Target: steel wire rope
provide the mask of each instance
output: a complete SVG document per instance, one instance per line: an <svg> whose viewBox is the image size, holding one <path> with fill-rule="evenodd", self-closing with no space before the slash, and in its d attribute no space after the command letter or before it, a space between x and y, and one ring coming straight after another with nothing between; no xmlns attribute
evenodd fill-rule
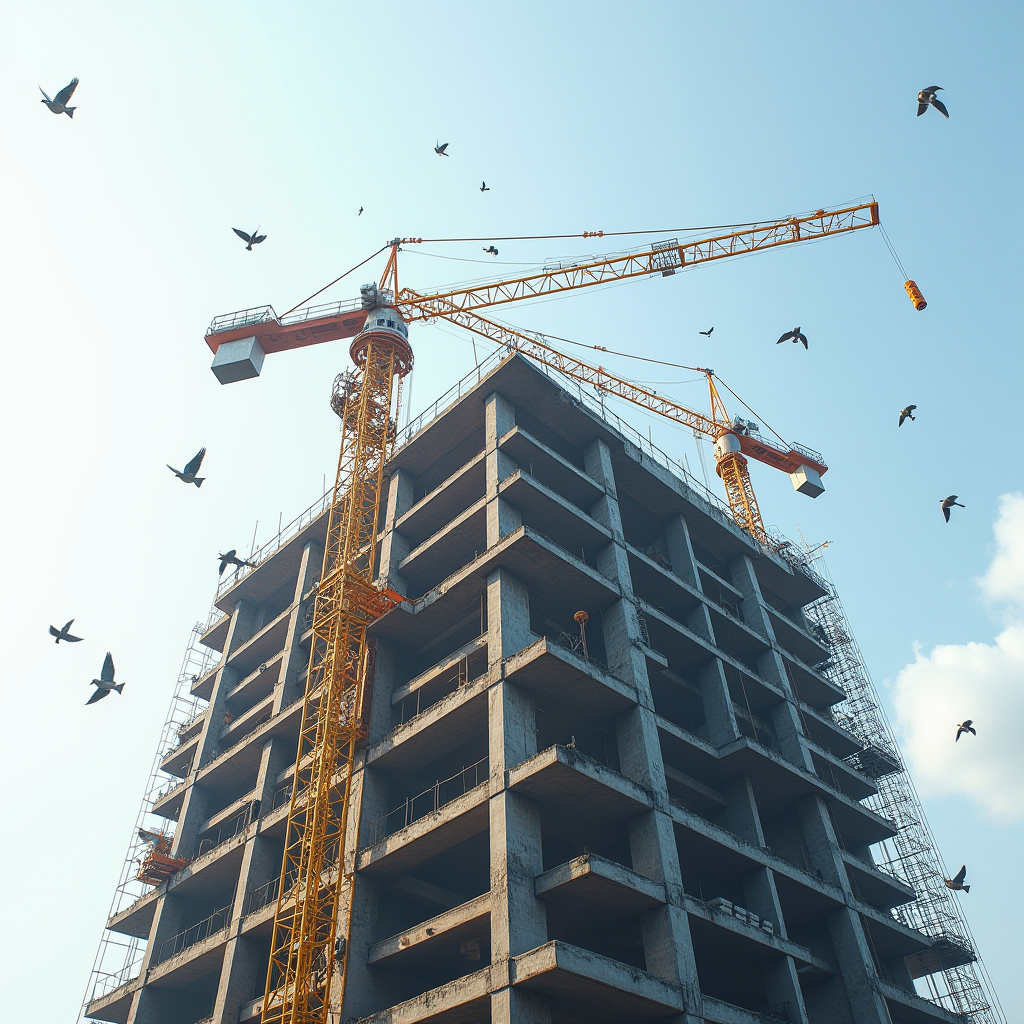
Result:
<svg viewBox="0 0 1024 1024"><path fill-rule="evenodd" d="M904 281L909 280L909 276L902 264L895 249L886 232L883 225L879 222L878 226L882 237L892 256L901 274Z"/></svg>
<svg viewBox="0 0 1024 1024"><path fill-rule="evenodd" d="M356 270L363 266L378 255L386 250L389 246L385 245L358 264L348 270L334 280L295 305L281 315L278 319L288 315L328 289Z"/></svg>
<svg viewBox="0 0 1024 1024"><path fill-rule="evenodd" d="M742 228L750 228L783 222L789 218L785 216L752 221L723 224L621 231L599 231L565 234L527 235L517 236L491 236L456 238L425 238L407 239L407 241L434 243L533 240L545 240L600 237L619 237L658 234L669 232L689 233ZM874 196L866 195L839 205L840 207L857 204ZM811 210L789 215L791 217L813 216L816 211ZM837 208L833 206L825 209L830 210Z"/></svg>

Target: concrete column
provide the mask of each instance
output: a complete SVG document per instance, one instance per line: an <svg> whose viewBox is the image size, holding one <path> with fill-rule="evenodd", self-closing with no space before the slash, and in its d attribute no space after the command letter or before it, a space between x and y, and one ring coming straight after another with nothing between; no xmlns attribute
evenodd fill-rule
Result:
<svg viewBox="0 0 1024 1024"><path fill-rule="evenodd" d="M547 1000L515 990L509 982L509 959L547 942L545 904L534 895L534 879L543 872L542 835L539 805L507 789L507 771L537 752L535 704L530 696L510 682L500 679L488 692L490 793L489 806L490 851L491 959L495 980L491 1001L491 1024L550 1024ZM488 577L488 638L491 665L519 651L535 639L529 628L529 595L524 584L501 568Z"/></svg>
<svg viewBox="0 0 1024 1024"><path fill-rule="evenodd" d="M829 1020L850 1021L856 1024L889 1024L887 1009L874 984L876 975L868 938L859 914L849 905L828 914L827 922L842 980L840 984L832 983L815 992L809 1000L813 1014L827 1012ZM808 796L798 802L796 809L811 864L824 880L841 888L847 901L854 898L844 863L838 853L839 845L826 804L819 796Z"/></svg>
<svg viewBox="0 0 1024 1024"><path fill-rule="evenodd" d="M253 997L265 983L265 966L261 957L262 946L260 942L241 935L246 902L251 892L280 873L281 858L276 846L256 832L246 843L236 888L227 943L214 1008L214 1019L218 1021L235 1021L242 1005ZM257 792L261 801L261 817L270 811L276 776L275 766L281 759L279 737L274 737L264 745L258 777Z"/></svg>
<svg viewBox="0 0 1024 1024"><path fill-rule="evenodd" d="M771 710L771 716L782 757L814 773L814 766L809 751L802 741L804 731L797 707L793 702L792 688L779 649L777 640L757 578L754 566L749 556L745 554L733 560L730 566L734 584L743 594L741 605L744 620L749 627L767 640L772 648L758 657L758 672L766 680L787 695L789 699L777 703Z"/></svg>
<svg viewBox="0 0 1024 1024"><path fill-rule="evenodd" d="M699 574L686 520L679 515L674 517L665 525L665 538L673 572L697 590L701 590Z"/></svg>
<svg viewBox="0 0 1024 1024"><path fill-rule="evenodd" d="M680 907L683 888L676 841L669 812L667 785L646 661L640 648L641 633L626 550L610 449L603 440L598 439L584 451L586 472L606 491L589 513L612 533L613 541L598 553L598 570L618 585L623 598L604 611L602 625L610 672L636 687L639 704L616 719L616 737L621 772L651 792L655 809L634 819L628 824L632 867L639 873L666 885L670 901L666 906L642 915L641 924L647 969L651 973L677 984L696 984L697 977L686 913Z"/></svg>
<svg viewBox="0 0 1024 1024"><path fill-rule="evenodd" d="M378 581L385 584L402 595L407 595L407 583L398 572L399 563L408 555L411 546L405 536L395 530L395 523L414 503L414 479L408 471L401 469L396 469L388 482L387 506L385 515L384 530L380 548L378 572Z"/></svg>
<svg viewBox="0 0 1024 1024"><path fill-rule="evenodd" d="M519 510L498 495L498 484L519 469L515 462L498 449L498 440L515 425L515 407L498 393L492 392L485 401L485 451L486 495L486 543L489 548L523 524Z"/></svg>

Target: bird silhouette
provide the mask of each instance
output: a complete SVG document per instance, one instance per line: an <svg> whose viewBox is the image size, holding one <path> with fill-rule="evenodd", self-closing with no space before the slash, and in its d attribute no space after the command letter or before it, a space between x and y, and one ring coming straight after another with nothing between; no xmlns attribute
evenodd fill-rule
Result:
<svg viewBox="0 0 1024 1024"><path fill-rule="evenodd" d="M916 405L909 405L900 411L898 427L899 425L901 427L906 419L914 420L916 419L912 414L917 407Z"/></svg>
<svg viewBox="0 0 1024 1024"><path fill-rule="evenodd" d="M973 720L969 719L958 725L955 740L957 742L962 734L969 733L975 736L977 735L976 730L972 727Z"/></svg>
<svg viewBox="0 0 1024 1024"><path fill-rule="evenodd" d="M698 333L703 336L710 337L715 327L713 327L706 331L699 331Z"/></svg>
<svg viewBox="0 0 1024 1024"><path fill-rule="evenodd" d="M440 144L436 142L434 149L434 151L437 155L446 157L450 155L445 152L449 144L449 143Z"/></svg>
<svg viewBox="0 0 1024 1024"><path fill-rule="evenodd" d="M921 90L918 94L918 107L917 116L921 116L927 109L929 105L933 106L948 119L949 115L945 105L936 96L937 91L942 91L943 87L935 86L930 86Z"/></svg>
<svg viewBox="0 0 1024 1024"><path fill-rule="evenodd" d="M59 91L52 100L39 86L39 88L44 98L40 102L45 103L50 111L56 114L64 113L71 118L76 107L68 107L66 104L73 94L80 80L76 76L69 84Z"/></svg>
<svg viewBox="0 0 1024 1024"><path fill-rule="evenodd" d="M794 343L800 342L807 349L808 343L806 338L801 331L801 327L797 327L792 330L784 334L778 339L777 344L790 340Z"/></svg>
<svg viewBox="0 0 1024 1024"><path fill-rule="evenodd" d="M490 188L486 186L486 182L484 181L483 180L479 191L483 192L490 191Z"/></svg>
<svg viewBox="0 0 1024 1024"><path fill-rule="evenodd" d="M237 228L232 228L235 234L247 243L246 248L247 251L252 251L253 245L263 242L267 236L258 234L259 226L251 235Z"/></svg>
<svg viewBox="0 0 1024 1024"><path fill-rule="evenodd" d="M958 495L951 495L943 499L940 499L941 508L946 522L950 522L950 511L953 506L964 508L967 507L957 502Z"/></svg>
<svg viewBox="0 0 1024 1024"><path fill-rule="evenodd" d="M107 651L99 679L94 679L90 682L98 688L86 703L88 705L103 699L112 690L121 693L125 684L115 682L115 670L111 653Z"/></svg>
<svg viewBox="0 0 1024 1024"><path fill-rule="evenodd" d="M945 886L950 889L956 891L962 891L966 893L970 892L970 885L964 884L964 880L966 875L966 866L964 865L952 879L944 879Z"/></svg>
<svg viewBox="0 0 1024 1024"><path fill-rule="evenodd" d="M218 575L222 576L226 568L230 564L239 567L255 567L256 563L244 560L237 557L236 549L230 549L228 552L219 554L220 564Z"/></svg>
<svg viewBox="0 0 1024 1024"><path fill-rule="evenodd" d="M361 216L364 211L364 209L361 205L358 211L357 216Z"/></svg>
<svg viewBox="0 0 1024 1024"><path fill-rule="evenodd" d="M483 248L483 251L495 257L499 254L499 250L495 246L491 245L491 246Z"/></svg>
<svg viewBox="0 0 1024 1024"><path fill-rule="evenodd" d="M63 627L58 630L55 626L49 625L49 634L55 637L55 643L58 644L62 640L69 642L78 642L84 639L70 634L69 630L75 619L71 619Z"/></svg>
<svg viewBox="0 0 1024 1024"><path fill-rule="evenodd" d="M205 478L197 476L207 449L204 446L185 466L183 471L178 471L168 464L167 468L171 469L175 476L187 484L194 483L197 488L200 487Z"/></svg>

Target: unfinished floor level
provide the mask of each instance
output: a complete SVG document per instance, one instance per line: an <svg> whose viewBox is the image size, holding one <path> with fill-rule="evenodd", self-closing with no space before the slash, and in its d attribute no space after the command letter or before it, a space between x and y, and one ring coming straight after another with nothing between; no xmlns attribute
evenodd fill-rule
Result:
<svg viewBox="0 0 1024 1024"><path fill-rule="evenodd" d="M349 849L356 877L345 1005L329 1024L622 1024L651 1021L729 1024L952 1024L963 1019L916 994L913 980L971 957L901 923L891 911L916 897L909 884L874 865L872 846L894 835L897 826L861 803L876 793L872 752L829 711L845 694L827 673L829 638L802 613L827 587L811 569L762 550L651 447L518 355L506 359L403 443L391 461L379 543L379 575L408 599L376 622L370 734L356 769ZM325 517L313 514L257 563L225 580L201 642L216 653L186 688L201 704L174 734L158 765L169 785L146 811L173 836L166 879L113 914L106 928L130 944L136 959L91 992L86 1017L121 1024L259 1023L310 643L311 604L321 567Z"/></svg>

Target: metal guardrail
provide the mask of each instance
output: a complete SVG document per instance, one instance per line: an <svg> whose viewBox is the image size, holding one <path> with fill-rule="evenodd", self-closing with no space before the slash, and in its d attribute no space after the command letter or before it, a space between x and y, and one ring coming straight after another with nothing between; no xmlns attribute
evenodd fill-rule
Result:
<svg viewBox="0 0 1024 1024"><path fill-rule="evenodd" d="M213 835L200 840L196 854L197 858L219 847L244 831L252 821L258 820L260 810L260 800L254 800L237 814L219 827Z"/></svg>
<svg viewBox="0 0 1024 1024"><path fill-rule="evenodd" d="M161 943L158 955L151 963L154 967L224 929L228 925L234 898L225 906L214 911L211 915Z"/></svg>
<svg viewBox="0 0 1024 1024"><path fill-rule="evenodd" d="M421 793L406 799L402 805L368 823L368 845L372 846L398 831L431 813L468 792L489 778L489 758L485 757L446 780L440 781Z"/></svg>

